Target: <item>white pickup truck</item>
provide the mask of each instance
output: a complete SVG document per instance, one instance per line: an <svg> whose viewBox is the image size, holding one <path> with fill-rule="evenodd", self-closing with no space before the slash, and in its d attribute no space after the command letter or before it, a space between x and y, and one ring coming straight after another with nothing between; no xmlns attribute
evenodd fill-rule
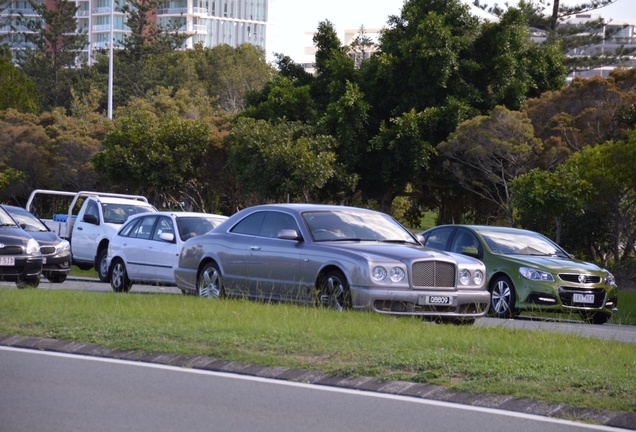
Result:
<svg viewBox="0 0 636 432"><path fill-rule="evenodd" d="M108 271L106 257L109 241L116 234L128 217L139 212L157 211L144 196L86 191L72 192L40 189L36 189L31 194L26 205L26 210L38 216L45 204L48 208L55 203L72 201L64 213L54 213L52 219L40 218L53 231L70 242L73 264L84 270L94 267L98 272L100 280L104 282L108 281ZM81 204L79 211L75 213L76 208Z"/></svg>

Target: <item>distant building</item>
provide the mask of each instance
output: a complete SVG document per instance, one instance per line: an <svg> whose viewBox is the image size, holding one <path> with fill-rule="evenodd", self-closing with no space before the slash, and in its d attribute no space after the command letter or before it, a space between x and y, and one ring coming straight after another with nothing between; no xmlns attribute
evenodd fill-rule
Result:
<svg viewBox="0 0 636 432"><path fill-rule="evenodd" d="M178 31L192 35L184 44L183 49L191 48L199 42L206 48L224 44L236 47L244 43L250 43L265 49L267 37L266 32L268 17L268 0L168 0L161 4L153 17L157 25L165 27L170 23L180 25ZM111 41L111 19L113 24L113 33L114 47L120 46L125 37L130 31L121 8L127 0L72 0L79 8L76 15L78 22L78 30L87 34L87 43L79 60L86 60L90 65L94 60L96 51L108 48ZM39 19L38 15L26 0L9 0L6 8L1 11L3 24L9 20L9 25L0 28L0 37L13 51L28 48L23 32L29 31L24 27L19 27L20 14L26 18ZM10 24L17 28L17 31L11 31Z"/></svg>
<svg viewBox="0 0 636 432"><path fill-rule="evenodd" d="M567 55L572 57L583 56L614 55L619 48L632 49L636 49L636 21L628 20L608 20L603 28L598 31L598 36L604 36L605 38L601 43L597 44L573 49ZM572 80L575 76L586 77L601 76L605 77L609 76L610 72L618 67L630 68L636 66L636 56L632 54L625 59L622 59L619 63L590 69L588 70L572 72L567 80ZM562 24L580 25L592 20L597 20L603 16L599 14L585 13L571 16Z"/></svg>

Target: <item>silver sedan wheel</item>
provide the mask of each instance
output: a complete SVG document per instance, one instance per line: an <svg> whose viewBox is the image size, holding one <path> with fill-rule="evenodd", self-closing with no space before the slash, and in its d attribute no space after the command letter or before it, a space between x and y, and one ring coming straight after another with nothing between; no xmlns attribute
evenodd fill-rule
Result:
<svg viewBox="0 0 636 432"><path fill-rule="evenodd" d="M197 283L197 292L199 296L209 298L216 298L223 297L224 293L220 271L215 263L207 263L199 275Z"/></svg>
<svg viewBox="0 0 636 432"><path fill-rule="evenodd" d="M320 304L324 307L341 311L351 308L351 296L347 281L341 273L337 271L331 271L322 278L320 289Z"/></svg>
<svg viewBox="0 0 636 432"><path fill-rule="evenodd" d="M116 259L113 264L110 274L110 280L113 291L118 292L129 292L132 286L132 284L128 277L125 265L120 259Z"/></svg>
<svg viewBox="0 0 636 432"><path fill-rule="evenodd" d="M493 281L491 295L491 308L494 315L500 318L508 318L514 315L515 293L512 283L507 276L499 276Z"/></svg>

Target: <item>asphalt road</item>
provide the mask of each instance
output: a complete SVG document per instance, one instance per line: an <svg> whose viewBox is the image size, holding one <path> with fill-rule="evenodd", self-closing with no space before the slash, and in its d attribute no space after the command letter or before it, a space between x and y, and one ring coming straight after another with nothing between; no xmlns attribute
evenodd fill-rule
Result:
<svg viewBox="0 0 636 432"><path fill-rule="evenodd" d="M262 367L199 357L187 358L161 353L139 357L135 352L115 351L94 345L7 335L0 335L0 431L45 430L49 431L118 430L126 431L199 430L237 431L242 430L270 431L361 430L491 431L516 429L520 431L621 430L636 430L636 416L631 414L581 409L555 404L546 404L522 398L456 393L437 386L378 380L364 377L354 380L301 370ZM636 344L636 327L611 325L589 325L581 322L527 319L523 318L512 320L485 318L477 320L476 326L502 326L518 329L572 333L585 336ZM71 278L62 284L51 284L44 277L38 289L79 290L98 293L111 293L110 285L91 279ZM178 288L133 285L131 295L156 293L182 295ZM144 378L117 366L144 368ZM590 426L558 420L563 418L592 422L602 426ZM0 282L0 288L16 289L15 284ZM178 378L176 372L187 372L191 377ZM244 390L245 381L252 382L250 390ZM101 366L83 366L90 360ZM16 353L22 353L27 357L15 360ZM82 370L97 367L99 372ZM36 352L42 357L31 359Z"/></svg>
<svg viewBox="0 0 636 432"><path fill-rule="evenodd" d="M136 362L0 347L0 430L14 432L44 430L48 432L107 431L161 432L166 431L220 431L227 432L260 431L329 431L372 432L377 431L500 432L548 432L617 431L622 429L603 426L596 426L539 416L416 398L289 382L261 378Z"/></svg>

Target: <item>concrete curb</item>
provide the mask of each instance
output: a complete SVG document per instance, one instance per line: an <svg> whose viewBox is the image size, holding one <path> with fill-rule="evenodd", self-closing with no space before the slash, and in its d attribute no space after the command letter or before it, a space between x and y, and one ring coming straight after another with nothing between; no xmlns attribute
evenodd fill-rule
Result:
<svg viewBox="0 0 636 432"><path fill-rule="evenodd" d="M392 381L369 377L361 377L351 378L328 375L318 371L261 366L200 356L186 356L163 353L150 353L139 350L131 350L123 351L106 348L95 344L87 344L44 338L0 335L0 345L9 347L39 350L134 361L247 375L290 381L414 397L481 407L497 409L598 424L630 430L636 430L636 414L629 413L580 408L559 404L554 404L493 394L477 394L454 391L438 386L400 381Z"/></svg>

